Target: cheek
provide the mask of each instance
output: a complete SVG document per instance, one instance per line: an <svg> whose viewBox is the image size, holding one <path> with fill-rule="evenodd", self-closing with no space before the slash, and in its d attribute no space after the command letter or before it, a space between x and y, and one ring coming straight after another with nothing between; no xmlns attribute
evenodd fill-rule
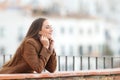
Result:
<svg viewBox="0 0 120 80"><path fill-rule="evenodd" d="M50 31L47 29L42 29L43 32L48 33Z"/></svg>

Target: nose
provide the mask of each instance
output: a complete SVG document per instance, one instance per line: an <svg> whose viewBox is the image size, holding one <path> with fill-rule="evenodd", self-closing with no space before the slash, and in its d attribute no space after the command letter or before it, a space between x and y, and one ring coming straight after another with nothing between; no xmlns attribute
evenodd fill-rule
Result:
<svg viewBox="0 0 120 80"><path fill-rule="evenodd" d="M53 29L50 25L50 30L52 33Z"/></svg>
<svg viewBox="0 0 120 80"><path fill-rule="evenodd" d="M53 32L53 29L51 27L50 31Z"/></svg>

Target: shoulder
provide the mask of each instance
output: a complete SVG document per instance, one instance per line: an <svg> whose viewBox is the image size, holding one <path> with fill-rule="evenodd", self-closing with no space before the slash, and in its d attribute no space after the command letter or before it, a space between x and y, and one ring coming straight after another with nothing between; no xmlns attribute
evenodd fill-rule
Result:
<svg viewBox="0 0 120 80"><path fill-rule="evenodd" d="M39 42L33 38L26 38L24 42L24 44L28 44L33 46L38 49L41 47Z"/></svg>
<svg viewBox="0 0 120 80"><path fill-rule="evenodd" d="M33 38L26 38L25 41L25 43L37 44L37 41Z"/></svg>

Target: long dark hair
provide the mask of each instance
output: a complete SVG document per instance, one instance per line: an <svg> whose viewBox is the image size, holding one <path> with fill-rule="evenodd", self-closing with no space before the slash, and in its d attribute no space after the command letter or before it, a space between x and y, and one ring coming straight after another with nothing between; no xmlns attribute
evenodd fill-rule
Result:
<svg viewBox="0 0 120 80"><path fill-rule="evenodd" d="M34 20L31 25L25 37L26 38L30 37L36 39L39 37L38 34L39 32L42 28L43 22L47 19L45 18L39 18L35 20Z"/></svg>
<svg viewBox="0 0 120 80"><path fill-rule="evenodd" d="M43 22L47 19L45 18L39 18L35 20L34 20L31 25L25 37L26 38L30 38L39 39L39 35L38 34L39 32L42 28ZM11 61L9 61L3 65L3 67L10 66L14 64L17 64L18 60L15 58L17 54L18 55L20 56L19 52L20 50L20 48L18 48L15 55L14 55L12 59L9 60ZM24 44L24 39L21 44L21 46L23 42Z"/></svg>

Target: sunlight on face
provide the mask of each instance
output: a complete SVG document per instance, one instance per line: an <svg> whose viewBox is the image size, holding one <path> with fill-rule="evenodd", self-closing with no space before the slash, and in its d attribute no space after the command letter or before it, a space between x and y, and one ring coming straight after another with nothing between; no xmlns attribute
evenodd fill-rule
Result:
<svg viewBox="0 0 120 80"><path fill-rule="evenodd" d="M40 31L46 32L48 34L52 35L53 30L52 27L52 26L48 20L45 20L43 23L42 30Z"/></svg>

